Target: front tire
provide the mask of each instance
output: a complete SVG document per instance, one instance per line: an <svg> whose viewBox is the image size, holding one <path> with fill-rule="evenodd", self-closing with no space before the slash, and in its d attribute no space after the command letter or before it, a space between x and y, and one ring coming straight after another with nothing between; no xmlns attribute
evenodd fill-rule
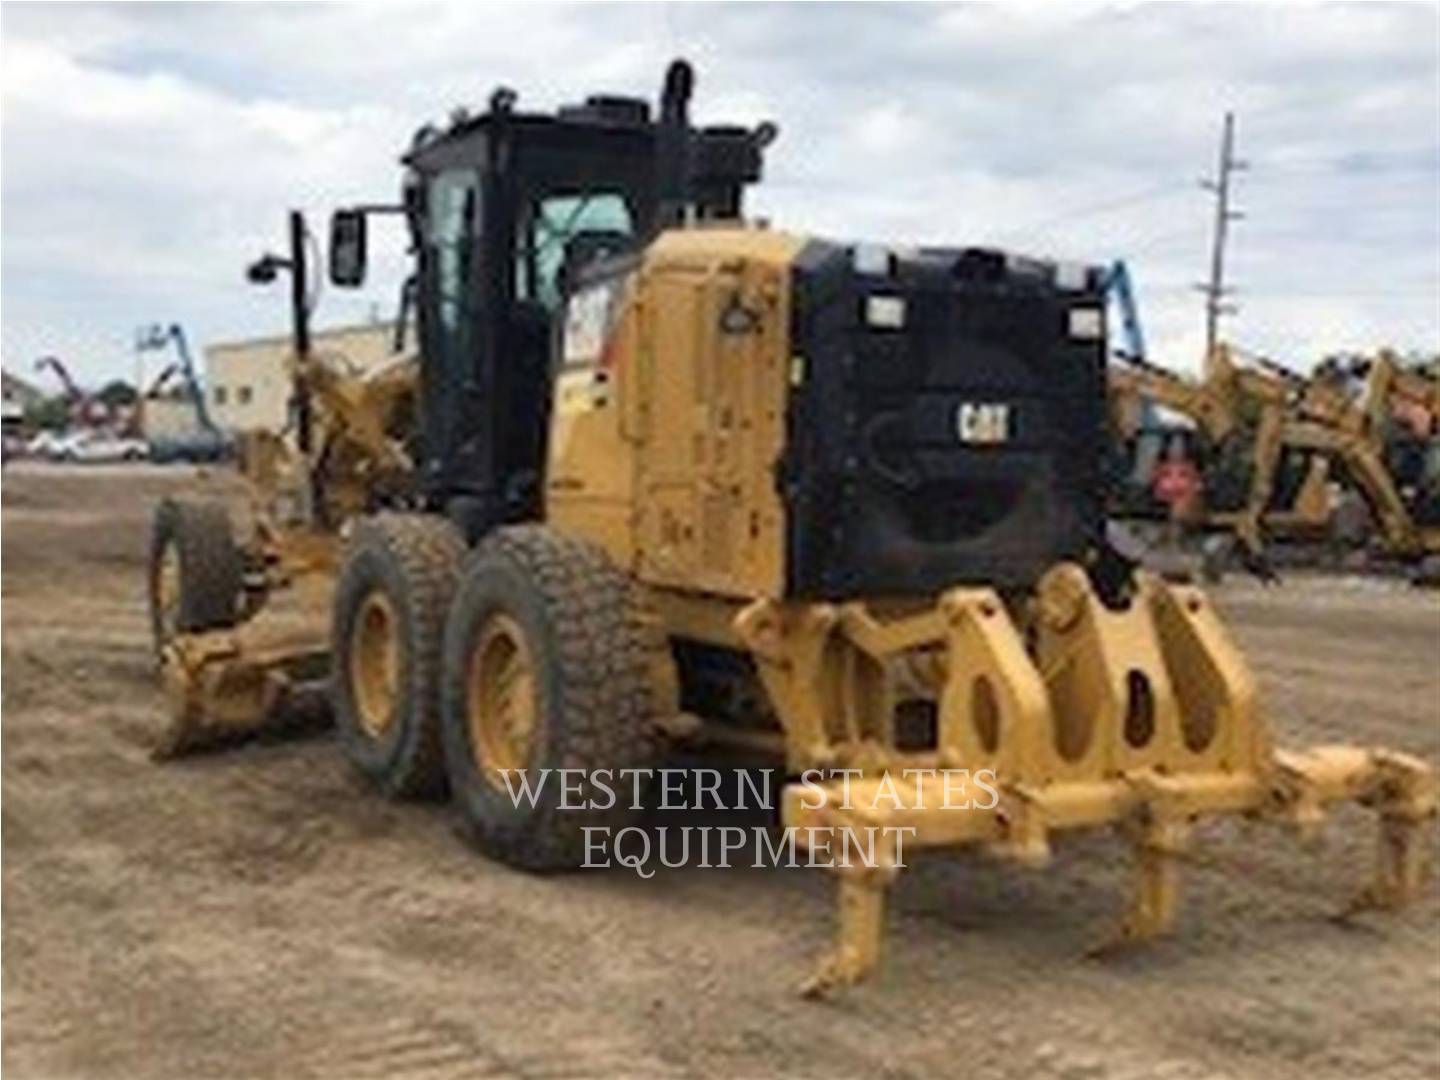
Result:
<svg viewBox="0 0 1440 1080"><path fill-rule="evenodd" d="M446 626L442 706L445 758L451 789L470 839L487 855L528 870L569 870L585 862L586 827L622 828L635 817L633 774L622 777L620 770L650 768L661 750L655 722L664 705L653 662L657 645L632 581L595 546L566 538L542 525L499 528L484 541L468 563ZM561 807L561 769L570 770L568 807ZM519 794L521 775L541 794L532 802ZM614 798L595 783L597 770L611 770L605 781Z"/></svg>
<svg viewBox="0 0 1440 1080"><path fill-rule="evenodd" d="M158 656L177 635L231 626L237 622L243 585L243 555L234 540L229 514L223 505L166 499L158 507L152 520L147 579L152 639Z"/></svg>
<svg viewBox="0 0 1440 1080"><path fill-rule="evenodd" d="M354 767L392 797L423 797L443 794L445 781L438 713L438 684L445 617L465 548L457 529L437 515L391 513L357 521L347 548L335 593L332 624L332 702L341 744Z"/></svg>

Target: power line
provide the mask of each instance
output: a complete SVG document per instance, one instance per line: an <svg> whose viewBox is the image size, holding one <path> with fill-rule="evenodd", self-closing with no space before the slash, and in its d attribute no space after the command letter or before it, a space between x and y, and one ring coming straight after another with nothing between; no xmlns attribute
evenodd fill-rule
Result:
<svg viewBox="0 0 1440 1080"><path fill-rule="evenodd" d="M1357 155L1353 157L1337 156L1332 157L1288 158L1267 159L1261 162L1267 174L1334 177L1362 181L1372 180L1377 176L1400 175L1434 175L1438 162L1423 162L1399 155L1366 157Z"/></svg>
<svg viewBox="0 0 1440 1080"><path fill-rule="evenodd" d="M1396 297L1433 296L1440 295L1440 281L1432 284L1414 284L1380 287L1280 285L1272 286L1265 285L1247 286L1246 295L1259 299L1274 297ZM1160 282L1146 282L1146 293L1158 293L1175 294L1186 292L1193 293L1194 285L1184 282Z"/></svg>
<svg viewBox="0 0 1440 1080"><path fill-rule="evenodd" d="M1186 190L1190 190L1189 185L1172 181L1162 183L1122 196L1087 205L1077 207L1026 223L1001 230L997 235L1001 237L1013 237L1034 232L1059 224L1082 218L1105 214Z"/></svg>

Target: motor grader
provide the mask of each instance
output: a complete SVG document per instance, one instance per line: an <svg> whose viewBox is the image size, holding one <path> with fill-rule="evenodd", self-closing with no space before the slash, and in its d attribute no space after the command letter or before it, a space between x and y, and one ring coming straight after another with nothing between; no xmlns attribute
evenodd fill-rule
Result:
<svg viewBox="0 0 1440 1080"><path fill-rule="evenodd" d="M1101 478L1105 423L1105 329L1098 271L979 248L839 244L746 220L743 202L776 129L691 124L691 68L678 61L668 71L657 116L643 100L600 96L550 114L518 112L513 92L497 90L484 113L421 129L405 156L401 208L412 235L419 339L409 428L350 418L343 467L322 468L327 427L343 417L302 364L296 380L314 394L312 450L295 454L311 515L236 543L215 508L162 507L151 574L159 653L176 708L177 744L267 725L306 674L297 660L324 660L339 743L358 769L387 795L449 794L472 841L489 856L534 871L580 866L586 829L633 821L635 806L595 796L593 771L652 768L675 740L742 734L788 773L779 819L798 838L880 828L911 830L908 850L968 846L1036 866L1068 831L1115 826L1132 839L1138 867L1123 937L1146 938L1172 929L1191 826L1209 815L1268 815L1309 828L1333 802L1356 799L1378 812L1381 839L1367 903L1399 906L1421 887L1422 827L1436 809L1431 769L1404 753L1346 746L1287 752L1271 746L1253 677L1203 593L1141 573L1106 545ZM840 863L838 937L806 988L816 994L865 978L879 961L887 894L903 860L888 841L869 860ZM996 772L999 797L989 809L948 809L927 796L919 778L934 769ZM368 207L332 218L330 279L348 287L364 280ZM585 769L580 811L565 811L557 786L528 803L509 794L516 771ZM269 622L289 583L329 613L282 639ZM334 484L356 492L340 522L316 513ZM373 463L404 450L401 477Z"/></svg>

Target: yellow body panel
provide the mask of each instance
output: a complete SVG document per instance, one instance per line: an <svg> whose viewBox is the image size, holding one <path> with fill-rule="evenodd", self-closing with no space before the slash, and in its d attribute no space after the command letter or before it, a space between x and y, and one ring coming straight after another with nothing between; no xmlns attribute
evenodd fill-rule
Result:
<svg viewBox="0 0 1440 1080"><path fill-rule="evenodd" d="M784 518L772 471L782 450L789 361L790 266L805 239L762 229L733 226L667 232L648 248L638 269L617 289L599 349L585 320L600 318L598 302L567 323L566 363L557 380L546 496L546 517L556 528L595 540L646 584L730 596L778 596L783 589Z"/></svg>

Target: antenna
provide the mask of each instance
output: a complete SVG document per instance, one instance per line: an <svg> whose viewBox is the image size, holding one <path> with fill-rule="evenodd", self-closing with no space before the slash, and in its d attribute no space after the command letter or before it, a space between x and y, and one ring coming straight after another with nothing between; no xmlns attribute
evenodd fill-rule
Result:
<svg viewBox="0 0 1440 1080"><path fill-rule="evenodd" d="M1223 315L1234 314L1238 309L1234 303L1224 299L1234 291L1224 281L1224 261L1229 222L1243 218L1243 213L1231 208L1230 199L1232 173L1247 169L1249 164L1234 157L1234 113L1226 112L1224 121L1216 179L1202 179L1201 186L1215 195L1215 208L1209 281L1196 287L1206 295L1206 344L1205 363L1207 372L1217 343L1219 318Z"/></svg>

